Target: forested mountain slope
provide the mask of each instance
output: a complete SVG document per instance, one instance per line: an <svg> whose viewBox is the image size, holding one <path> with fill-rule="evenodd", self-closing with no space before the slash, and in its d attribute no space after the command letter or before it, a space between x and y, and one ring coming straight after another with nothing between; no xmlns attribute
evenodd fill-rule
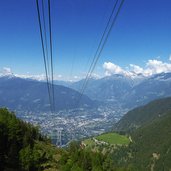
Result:
<svg viewBox="0 0 171 171"><path fill-rule="evenodd" d="M16 118L15 114L10 112L6 109L0 109L0 169L1 171L6 170L14 171L23 170L25 171L30 170L35 171L39 170L43 170L46 168L53 167L53 165L57 166L57 159L53 157L56 154L60 154L60 150L52 146L47 138L41 134L40 133L37 127L35 127L28 123L26 123Z"/></svg>
<svg viewBox="0 0 171 171"><path fill-rule="evenodd" d="M138 129L131 134L132 139L134 143L132 145L132 153L133 157L131 161L131 163L139 170L143 170L141 171L147 170L162 171L160 170L169 171L171 170L171 117L171 111L167 112L162 118L159 118L150 123L149 123Z"/></svg>
<svg viewBox="0 0 171 171"><path fill-rule="evenodd" d="M147 123L149 123L154 120L154 119L159 118L165 115L165 113L171 110L171 97L169 97L167 98L161 99L153 101L144 106L139 107L134 109L130 111L126 114L123 117L114 127L115 130L119 131L123 131L128 132L135 128L137 128Z"/></svg>

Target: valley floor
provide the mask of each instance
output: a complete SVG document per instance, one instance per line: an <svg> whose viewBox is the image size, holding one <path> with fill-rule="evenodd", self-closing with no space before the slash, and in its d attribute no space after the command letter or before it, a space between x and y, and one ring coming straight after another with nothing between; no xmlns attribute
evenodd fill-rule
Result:
<svg viewBox="0 0 171 171"><path fill-rule="evenodd" d="M60 111L57 113L42 113L22 112L24 111L17 112L17 116L23 120L24 120L35 125L39 125L42 133L47 135L51 137L53 139L53 143L55 143L56 145L58 134L58 130L61 130L61 145L65 145L72 140L79 140L83 138L94 136L98 135L107 131L110 131L112 128L114 123L116 123L127 111L127 109L123 109L119 107L102 106L94 109L85 109L81 108L73 110L66 110Z"/></svg>

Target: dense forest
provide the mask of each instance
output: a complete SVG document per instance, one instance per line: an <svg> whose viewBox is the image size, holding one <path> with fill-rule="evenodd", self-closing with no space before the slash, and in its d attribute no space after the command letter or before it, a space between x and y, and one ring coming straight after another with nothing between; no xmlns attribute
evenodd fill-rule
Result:
<svg viewBox="0 0 171 171"><path fill-rule="evenodd" d="M171 111L171 97L166 97L168 98L158 99L153 101L143 106L138 107L130 111L125 115L122 117L120 121L116 124L115 124L114 128L116 131L120 131L129 132L133 131L133 130L142 126L145 124L150 123L154 120L163 116L169 111Z"/></svg>
<svg viewBox="0 0 171 171"><path fill-rule="evenodd" d="M14 113L10 112L6 109L0 109L0 170L16 170L31 171L37 170L72 171L145 171L170 171L171 169L171 110L168 110L171 102L169 97L168 99L164 99L150 103L145 106L133 111L140 118L144 116L146 118L148 117L152 119L143 119L142 124L135 128L127 129L124 133L131 137L131 142L127 145L108 145L103 144L91 147L82 146L82 142L71 142L69 146L65 148L58 148L50 143L49 139L40 133L38 128L17 118ZM132 113L131 117L125 116L128 117L128 124L132 118ZM160 105L163 110L158 111L158 106ZM146 110L150 108L150 112ZM130 115L129 111L126 115ZM143 114L147 112L150 114Z"/></svg>
<svg viewBox="0 0 171 171"><path fill-rule="evenodd" d="M50 145L49 141L46 137L41 135L37 127L35 127L28 123L26 123L16 118L15 114L10 112L6 109L0 109L0 170L17 170L15 171L22 170L43 170L44 166L42 165L47 162L52 160L53 153L58 150L51 145Z"/></svg>
<svg viewBox="0 0 171 171"><path fill-rule="evenodd" d="M166 171L170 171L171 167L171 115L171 111L167 112L164 117L155 120L151 123L144 126L138 129L132 133L132 138L135 143L132 146L133 154L133 158L132 162L138 169L143 171L144 169L147 170L162 171L162 170Z"/></svg>

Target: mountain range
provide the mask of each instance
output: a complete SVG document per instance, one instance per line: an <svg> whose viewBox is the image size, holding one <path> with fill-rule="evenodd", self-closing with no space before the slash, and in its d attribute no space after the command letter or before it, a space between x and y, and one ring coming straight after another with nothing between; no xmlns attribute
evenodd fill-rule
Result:
<svg viewBox="0 0 171 171"><path fill-rule="evenodd" d="M3 107L7 107L12 110L23 111L48 111L50 110L49 97L48 98L47 83L29 79L24 79L13 76L2 76L4 77L0 77L0 106ZM55 106L56 110L57 111L65 109L72 109L78 107L92 107L94 103L90 98L85 95L83 95L79 104L78 106L78 100L80 96L80 93L72 89L59 85L54 85L55 102Z"/></svg>
<svg viewBox="0 0 171 171"><path fill-rule="evenodd" d="M171 96L171 73L162 73L147 77L142 76L144 75L139 75L135 77L125 76L126 75L117 74L99 79L95 79L91 78L88 83L88 84L84 93L92 99L94 100L98 100L102 101L106 103L111 103L115 104L117 103L123 106L123 107L132 108L146 104L151 101L155 99ZM68 86L78 91L80 91L81 88L83 84L84 80L83 80L76 82L69 85Z"/></svg>
<svg viewBox="0 0 171 171"><path fill-rule="evenodd" d="M135 77L131 77L119 74L117 74L98 79L93 78L89 79L89 81L81 100L79 107L93 107L98 104L103 105L109 105L109 104L114 106L118 105L124 108L132 109L139 106L144 105L153 100L166 97L171 96L171 73L160 73L162 74L157 74L150 77L145 77L141 75ZM11 75L7 76L0 76L0 107L6 106L13 110L18 110L45 111L49 111L49 103L47 90L47 86L45 82L29 79L23 79ZM81 80L76 82L55 81L55 95L56 99L55 102L56 110L69 109L77 108L80 95L79 91L80 91L85 80Z"/></svg>

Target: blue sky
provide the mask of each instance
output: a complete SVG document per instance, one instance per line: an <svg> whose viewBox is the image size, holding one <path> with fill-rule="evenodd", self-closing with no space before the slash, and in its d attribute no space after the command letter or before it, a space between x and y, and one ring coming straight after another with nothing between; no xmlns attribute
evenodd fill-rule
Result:
<svg viewBox="0 0 171 171"><path fill-rule="evenodd" d="M171 0L126 0L120 14L102 54L96 68L95 73L102 75L105 73L104 63L110 62L119 66L125 70L130 64L134 64L144 68L148 64L149 60L158 60L164 63L169 63L169 57L171 53L171 13L170 9L171 5ZM112 5L115 0L51 0L52 6L52 27L54 55L54 61L55 75L62 75L62 79L70 79L74 76L78 76L82 77L86 72L97 46L103 30L112 9ZM40 74L44 73L44 69L39 31L38 24L35 0L6 0L0 2L0 71L4 67L11 68L12 72L19 74Z"/></svg>

